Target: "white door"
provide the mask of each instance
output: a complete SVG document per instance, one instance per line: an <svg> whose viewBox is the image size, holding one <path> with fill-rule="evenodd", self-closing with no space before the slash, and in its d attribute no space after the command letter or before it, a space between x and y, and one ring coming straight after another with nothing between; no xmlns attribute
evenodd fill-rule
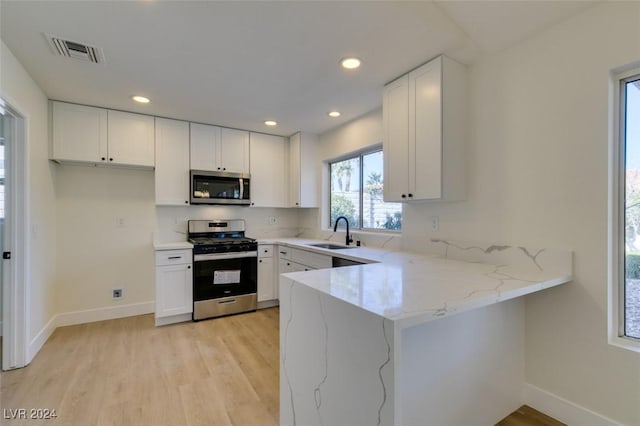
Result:
<svg viewBox="0 0 640 426"><path fill-rule="evenodd" d="M143 166L153 167L155 162L154 117L145 115L108 110L108 161L115 164Z"/></svg>
<svg viewBox="0 0 640 426"><path fill-rule="evenodd" d="M251 132L250 137L251 169L251 205L257 207L288 207L287 169L288 143L287 138Z"/></svg>
<svg viewBox="0 0 640 426"><path fill-rule="evenodd" d="M156 205L189 205L189 123L184 121L156 118L156 155L155 178L155 199Z"/></svg>
<svg viewBox="0 0 640 426"><path fill-rule="evenodd" d="M220 154L222 171L241 173L249 173L249 132L242 130L222 128L220 140Z"/></svg>
<svg viewBox="0 0 640 426"><path fill-rule="evenodd" d="M29 306L26 297L27 291L24 277L26 250L24 250L25 228L24 194L25 170L25 153L24 149L25 129L24 119L0 99L0 135L2 139L1 149L4 160L2 168L2 198L0 202L3 217L2 224L2 249L3 257L1 261L1 292L2 346L2 370L24 367L27 363L27 340L26 320L29 313Z"/></svg>
<svg viewBox="0 0 640 426"><path fill-rule="evenodd" d="M384 160L384 202L407 201L409 186L409 99L408 76L404 76L385 86L383 96L383 116L384 138L383 142Z"/></svg>
<svg viewBox="0 0 640 426"><path fill-rule="evenodd" d="M438 58L409 73L409 120L410 125L409 138L409 151L411 155L409 169L409 191L412 195L411 199L425 200L432 199L438 199L442 197L442 167L441 98L441 79L442 59ZM385 187L387 183L385 174Z"/></svg>

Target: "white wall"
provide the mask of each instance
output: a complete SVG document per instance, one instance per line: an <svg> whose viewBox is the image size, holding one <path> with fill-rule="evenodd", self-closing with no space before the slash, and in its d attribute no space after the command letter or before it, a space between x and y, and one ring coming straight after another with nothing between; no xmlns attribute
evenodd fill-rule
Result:
<svg viewBox="0 0 640 426"><path fill-rule="evenodd" d="M26 132L28 179L26 183L28 209L26 221L29 228L27 239L29 282L25 283L30 307L30 315L27 326L29 343L33 341L54 315L55 237L56 239L55 204L53 184L55 171L48 161L48 108L46 96L31 78L4 43L2 41L0 53L0 95L25 118Z"/></svg>
<svg viewBox="0 0 640 426"><path fill-rule="evenodd" d="M574 250L575 280L570 284L526 297L526 382L624 424L640 425L640 354L607 345L607 163L609 91L609 73L613 69L640 59L640 2L612 2L597 6L506 51L486 57L470 68L470 125L468 199L462 202L409 205L404 208L402 245L407 250L421 250L430 237L487 242L499 242ZM324 159L375 142L374 137L381 134L381 115L375 112L345 127L321 136ZM425 225L431 216L440 216L440 231L434 234ZM304 217L305 223L315 218Z"/></svg>
<svg viewBox="0 0 640 426"><path fill-rule="evenodd" d="M117 308L121 306L154 301L155 297L153 234L155 228L154 181L153 171L115 168L66 165L56 165L57 171L55 186L58 237L56 247L58 258L56 309L58 313L65 313L103 308ZM112 299L112 288L124 288L124 298L117 300Z"/></svg>

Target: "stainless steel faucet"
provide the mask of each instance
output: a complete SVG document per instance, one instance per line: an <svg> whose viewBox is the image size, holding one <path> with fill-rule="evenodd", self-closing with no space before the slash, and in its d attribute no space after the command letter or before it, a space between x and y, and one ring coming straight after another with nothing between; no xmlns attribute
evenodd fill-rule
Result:
<svg viewBox="0 0 640 426"><path fill-rule="evenodd" d="M334 232L336 232L337 231L338 223L340 219L344 219L344 220L346 224L346 245L348 246L353 240L349 232L349 223L348 219L344 216L340 216L336 218L334 226Z"/></svg>

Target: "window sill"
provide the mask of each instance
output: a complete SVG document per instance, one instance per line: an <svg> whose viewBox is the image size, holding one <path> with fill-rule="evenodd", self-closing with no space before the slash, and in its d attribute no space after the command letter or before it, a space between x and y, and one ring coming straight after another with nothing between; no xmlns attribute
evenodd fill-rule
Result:
<svg viewBox="0 0 640 426"><path fill-rule="evenodd" d="M640 340L636 339L617 336L609 337L609 344L620 348L635 352L640 353Z"/></svg>

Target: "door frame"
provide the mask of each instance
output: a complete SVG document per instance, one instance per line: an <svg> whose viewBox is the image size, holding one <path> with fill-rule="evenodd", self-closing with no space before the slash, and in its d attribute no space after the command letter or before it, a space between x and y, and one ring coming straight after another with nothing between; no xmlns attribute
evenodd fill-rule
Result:
<svg viewBox="0 0 640 426"><path fill-rule="evenodd" d="M5 210L4 251L11 251L11 260L3 260L2 329L3 333L2 356L2 371L23 367L27 364L28 350L29 304L29 277L27 253L27 237L28 221L27 196L26 191L28 174L26 121L23 115L0 97L0 112L5 116L5 135L9 135L5 139L5 199L8 200Z"/></svg>

